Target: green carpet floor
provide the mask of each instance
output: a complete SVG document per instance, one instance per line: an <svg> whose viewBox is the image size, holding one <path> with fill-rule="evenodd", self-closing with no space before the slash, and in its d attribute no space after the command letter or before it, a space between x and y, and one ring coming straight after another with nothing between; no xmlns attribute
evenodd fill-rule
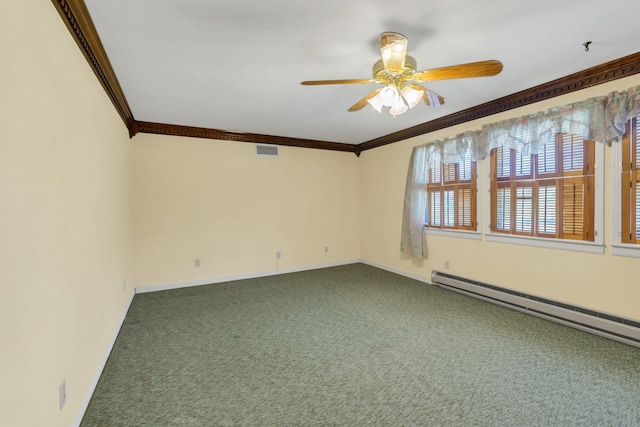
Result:
<svg viewBox="0 0 640 427"><path fill-rule="evenodd" d="M407 426L640 426L640 349L442 289L361 264L340 267L154 293L136 295L81 425L85 426Z"/></svg>

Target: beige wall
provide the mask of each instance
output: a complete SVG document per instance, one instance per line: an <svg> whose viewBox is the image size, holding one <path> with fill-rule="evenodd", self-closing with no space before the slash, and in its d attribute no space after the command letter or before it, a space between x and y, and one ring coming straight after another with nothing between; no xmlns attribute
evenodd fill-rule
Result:
<svg viewBox="0 0 640 427"><path fill-rule="evenodd" d="M0 5L0 83L2 87L0 98L0 424L4 426L68 426L74 423L132 295L132 287L125 291L123 281L127 279L126 261L129 256L128 174L129 142L127 131L51 2L37 0L4 1ZM67 401L63 410L59 409L59 384L66 379Z"/></svg>
<svg viewBox="0 0 640 427"><path fill-rule="evenodd" d="M151 135L137 135L133 141L132 180L132 207L135 238L135 282L137 287L181 284L254 274L262 274L359 259L359 184L358 159L354 154L280 146L279 157L256 156L253 144ZM201 259L201 267L195 268L195 258ZM276 260L276 251L281 251L281 260Z"/></svg>
<svg viewBox="0 0 640 427"><path fill-rule="evenodd" d="M541 111L553 106L583 100L593 96L600 96L614 90L624 90L640 84L640 77L634 76L483 119L365 152L361 156L360 170L361 192L361 258L408 274L430 278L432 270L444 271L444 261L449 261L450 273L475 280L630 318L640 320L637 303L640 299L640 288L636 279L640 274L640 260L611 255L610 245L612 241L613 200L613 149L606 146L604 163L605 171L605 254L598 255L517 245L429 235L428 240L429 259L415 260L401 254L399 250L402 212L406 174L411 150L415 146L470 130L481 129L482 124ZM483 162L481 194L483 201L481 213L483 226L489 221L485 207L488 203L488 162Z"/></svg>
<svg viewBox="0 0 640 427"><path fill-rule="evenodd" d="M361 258L405 273L428 277L432 269L443 270L445 259L451 263L451 273L640 320L637 312L639 260L611 256L612 180L612 149L606 148L605 255L596 255L435 236L429 238L430 259L412 260L399 253L400 221L407 163L412 146L482 126L482 120L366 152L358 159L353 154L283 147L278 158L256 157L253 144L138 134L131 142L121 121L50 2L25 0L0 3L0 36L2 97L0 103L0 385L0 424L14 426L68 426L77 421L136 286L144 290L159 285L192 284L209 280L294 270ZM632 77L483 120L500 120L640 84L640 77ZM58 406L58 385L65 379L67 387L67 404L62 411ZM201 268L194 268L195 257L201 260ZM546 265L545 270L528 269L532 266ZM282 258L276 261L275 252L281 250Z"/></svg>

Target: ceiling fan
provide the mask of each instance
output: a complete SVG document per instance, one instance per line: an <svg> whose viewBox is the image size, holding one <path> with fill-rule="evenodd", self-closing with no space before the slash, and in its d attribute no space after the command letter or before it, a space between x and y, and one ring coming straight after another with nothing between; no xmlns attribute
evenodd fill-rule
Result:
<svg viewBox="0 0 640 427"><path fill-rule="evenodd" d="M493 76L501 72L503 65L500 61L491 60L462 64L427 70L417 71L417 64L415 59L407 54L408 39L399 33L391 32L386 32L379 35L382 58L373 65L373 78L367 79L319 80L301 82L302 85L359 84L379 83L386 85L371 92L348 109L349 112L357 111L369 104L380 113L383 107L389 107L389 113L395 116L401 114L414 107L422 100L429 106L438 106L444 104L445 99L417 83L440 80L476 77Z"/></svg>

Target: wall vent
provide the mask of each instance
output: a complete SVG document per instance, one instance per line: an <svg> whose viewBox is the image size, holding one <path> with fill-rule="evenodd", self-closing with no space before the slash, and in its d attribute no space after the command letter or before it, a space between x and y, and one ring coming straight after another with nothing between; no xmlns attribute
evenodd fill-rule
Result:
<svg viewBox="0 0 640 427"><path fill-rule="evenodd" d="M276 145L270 145L256 144L256 155L263 156L278 156L279 152L278 148L280 148Z"/></svg>
<svg viewBox="0 0 640 427"><path fill-rule="evenodd" d="M440 272L432 271L432 284L440 287L520 311L605 337L631 345L640 347L640 322L587 309L494 286Z"/></svg>

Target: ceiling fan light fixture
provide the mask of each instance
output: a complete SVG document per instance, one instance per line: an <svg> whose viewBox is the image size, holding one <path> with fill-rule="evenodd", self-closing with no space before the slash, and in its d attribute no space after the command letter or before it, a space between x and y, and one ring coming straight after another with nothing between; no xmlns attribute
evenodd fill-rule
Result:
<svg viewBox="0 0 640 427"><path fill-rule="evenodd" d="M404 113L418 104L422 99L425 92L408 86L405 86L399 90L396 85L392 83L382 89L374 96L366 101L377 111L381 113L383 107L389 107L389 113L395 117L396 116Z"/></svg>
<svg viewBox="0 0 640 427"><path fill-rule="evenodd" d="M389 112L394 117L401 114L405 113L409 108L405 102L399 97L393 104L390 109Z"/></svg>
<svg viewBox="0 0 640 427"><path fill-rule="evenodd" d="M379 95L377 95L367 100L367 104L368 102L374 109L380 113L382 112L382 108L384 105L382 101L380 100Z"/></svg>
<svg viewBox="0 0 640 427"><path fill-rule="evenodd" d="M392 73L401 73L404 68L408 41L406 37L398 33L390 32L386 32L379 35L382 60L386 70Z"/></svg>
<svg viewBox="0 0 640 427"><path fill-rule="evenodd" d="M390 107L401 97L397 88L394 84L390 84L381 90L377 96L380 100L384 106Z"/></svg>
<svg viewBox="0 0 640 427"><path fill-rule="evenodd" d="M424 90L418 90L412 87L408 86L404 86L400 91L400 93L406 102L409 108L414 108L422 99L424 95Z"/></svg>
<svg viewBox="0 0 640 427"><path fill-rule="evenodd" d="M367 100L370 105L380 113L383 107L390 107L396 104L396 100L400 100L400 95L396 86L391 84L381 89L374 97Z"/></svg>

